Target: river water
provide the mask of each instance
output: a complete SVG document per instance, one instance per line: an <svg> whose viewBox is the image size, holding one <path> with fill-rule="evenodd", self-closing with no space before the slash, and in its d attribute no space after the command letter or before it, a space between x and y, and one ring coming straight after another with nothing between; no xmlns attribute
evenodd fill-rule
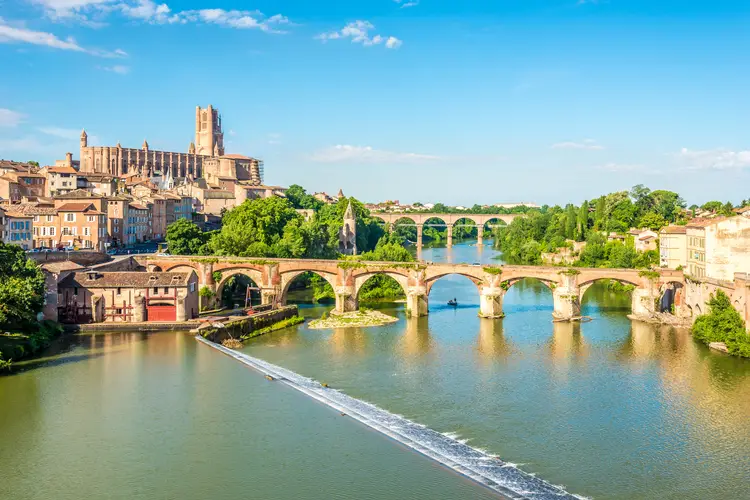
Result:
<svg viewBox="0 0 750 500"><path fill-rule="evenodd" d="M551 322L552 294L539 282L525 281L512 286L504 299L505 320L478 319L478 291L468 279L450 275L433 286L428 318L404 319L402 306L385 305L381 309L402 319L396 324L366 329L309 330L304 324L252 340L242 352L326 383L343 392L488 452L573 493L594 498L750 499L750 362L710 351L683 331L628 321L629 297L596 284L586 292L582 309L595 320L581 325ZM497 498L496 494L280 383L270 383L253 370L181 333L69 336L57 347L61 351L0 378L0 498L180 498L432 499ZM495 251L463 243L452 248L423 249L422 257L427 261L494 262ZM316 318L331 306L301 306L303 315ZM445 302L456 297L460 307L448 307Z"/></svg>

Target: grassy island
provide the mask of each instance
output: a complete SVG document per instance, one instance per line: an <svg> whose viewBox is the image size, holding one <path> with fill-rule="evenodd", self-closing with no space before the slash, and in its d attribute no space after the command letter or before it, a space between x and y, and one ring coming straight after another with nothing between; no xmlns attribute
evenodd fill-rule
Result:
<svg viewBox="0 0 750 500"><path fill-rule="evenodd" d="M309 322L309 328L314 329L345 328L346 327L363 327L380 326L398 321L396 317L390 316L374 310L362 310L352 312L337 314L325 315L319 319Z"/></svg>

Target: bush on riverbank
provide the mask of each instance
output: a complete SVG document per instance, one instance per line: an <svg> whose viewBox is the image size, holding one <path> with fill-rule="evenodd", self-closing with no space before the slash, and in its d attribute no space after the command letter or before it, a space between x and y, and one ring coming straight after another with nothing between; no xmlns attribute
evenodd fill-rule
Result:
<svg viewBox="0 0 750 500"><path fill-rule="evenodd" d="M35 354L49 345L52 339L61 333L61 328L54 322L44 321L40 322L37 318L44 305L45 279L41 268L32 260L28 259L23 249L16 245L7 245L0 242L0 367L8 367L10 361L17 360Z"/></svg>
<svg viewBox="0 0 750 500"><path fill-rule="evenodd" d="M750 336L746 331L744 322L738 311L732 306L730 298L722 291L718 290L716 294L712 296L708 303L710 312L697 318L692 328L693 336L707 345L713 342L723 342L727 347L729 353L737 356L750 358Z"/></svg>

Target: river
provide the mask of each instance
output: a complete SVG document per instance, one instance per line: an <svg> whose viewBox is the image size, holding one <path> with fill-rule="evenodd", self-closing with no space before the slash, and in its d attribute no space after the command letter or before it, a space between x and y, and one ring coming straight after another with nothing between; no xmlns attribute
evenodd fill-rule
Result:
<svg viewBox="0 0 750 500"><path fill-rule="evenodd" d="M750 362L710 351L683 331L628 321L629 297L596 284L586 292L582 310L594 320L584 324L551 323L552 296L540 282L526 281L514 285L505 296L503 321L477 318L478 292L467 278L449 276L436 283L430 295L430 316L406 320L402 306L384 305L381 309L402 319L398 323L371 329L310 330L303 324L250 341L243 353L287 368L493 454L575 494L602 499L662 498L697 499L749 498L750 469ZM24 499L123 498L201 498L412 499L497 498L497 494L279 383L268 382L255 371L181 333L68 336L48 358L20 367L13 375L0 377L0 454L3 458L0 498ZM451 248L425 248L421 256L427 261L496 262L494 250L463 243ZM316 318L331 306L301 306L303 315ZM448 307L445 302L456 297L460 307Z"/></svg>

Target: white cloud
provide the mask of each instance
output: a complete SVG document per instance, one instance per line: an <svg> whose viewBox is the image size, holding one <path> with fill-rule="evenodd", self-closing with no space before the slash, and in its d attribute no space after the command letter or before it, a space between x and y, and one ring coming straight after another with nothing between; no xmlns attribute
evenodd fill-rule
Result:
<svg viewBox="0 0 750 500"><path fill-rule="evenodd" d="M285 33L278 27L291 24L288 18L279 14L267 17L258 11L240 10L226 10L219 8L198 9L174 12L166 3L158 3L151 0L31 0L43 7L48 16L53 19L74 20L87 24L100 24L97 20L116 12L129 19L156 24L172 24L209 23L239 29L257 29L270 33Z"/></svg>
<svg viewBox="0 0 750 500"><path fill-rule="evenodd" d="M112 66L97 66L98 69L115 73L122 75L128 74L130 71L130 67L123 65L114 65Z"/></svg>
<svg viewBox="0 0 750 500"><path fill-rule="evenodd" d="M394 0L394 2L400 5L400 8L406 8L413 7L419 5L419 0Z"/></svg>
<svg viewBox="0 0 750 500"><path fill-rule="evenodd" d="M348 24L339 31L328 32L317 35L315 38L324 42L331 40L343 39L350 38L352 43L359 43L365 46L370 46L384 44L387 49L396 49L402 45L402 41L395 37L391 36L386 37L378 34L370 36L370 31L375 29L374 25L368 21L357 20Z"/></svg>
<svg viewBox="0 0 750 500"><path fill-rule="evenodd" d="M51 33L10 26L0 17L0 43L25 43L59 49L85 53L100 57L125 57L127 54L119 48L112 52L98 49L88 49L80 46L71 36L64 40Z"/></svg>
<svg viewBox="0 0 750 500"><path fill-rule="evenodd" d="M0 108L0 127L15 127L23 121L24 115L21 113L5 108Z"/></svg>
<svg viewBox="0 0 750 500"><path fill-rule="evenodd" d="M363 163L370 164L377 163L381 164L386 163L398 164L430 162L443 160L438 156L413 153L407 153L373 149L372 147L366 146L338 145L332 147L326 148L315 153L311 157L312 161L323 163L339 163L343 162L352 163Z"/></svg>
<svg viewBox="0 0 750 500"><path fill-rule="evenodd" d="M678 162L688 169L713 169L718 170L735 169L750 168L750 150L736 151L732 151L721 148L710 150L690 150L686 148L682 148L680 152L676 155Z"/></svg>
<svg viewBox="0 0 750 500"><path fill-rule="evenodd" d="M45 145L41 143L34 137L29 136L21 138L0 138L0 151L25 152L29 152L29 153L37 151L45 147Z"/></svg>
<svg viewBox="0 0 750 500"><path fill-rule="evenodd" d="M552 145L552 148L557 149L568 149L591 150L601 150L605 149L604 146L598 144L592 139L585 139L580 142L571 142L573 141L556 143Z"/></svg>
<svg viewBox="0 0 750 500"><path fill-rule="evenodd" d="M57 127L38 127L37 131L38 130L44 134L72 141L80 138L81 131L78 129L72 129Z"/></svg>

